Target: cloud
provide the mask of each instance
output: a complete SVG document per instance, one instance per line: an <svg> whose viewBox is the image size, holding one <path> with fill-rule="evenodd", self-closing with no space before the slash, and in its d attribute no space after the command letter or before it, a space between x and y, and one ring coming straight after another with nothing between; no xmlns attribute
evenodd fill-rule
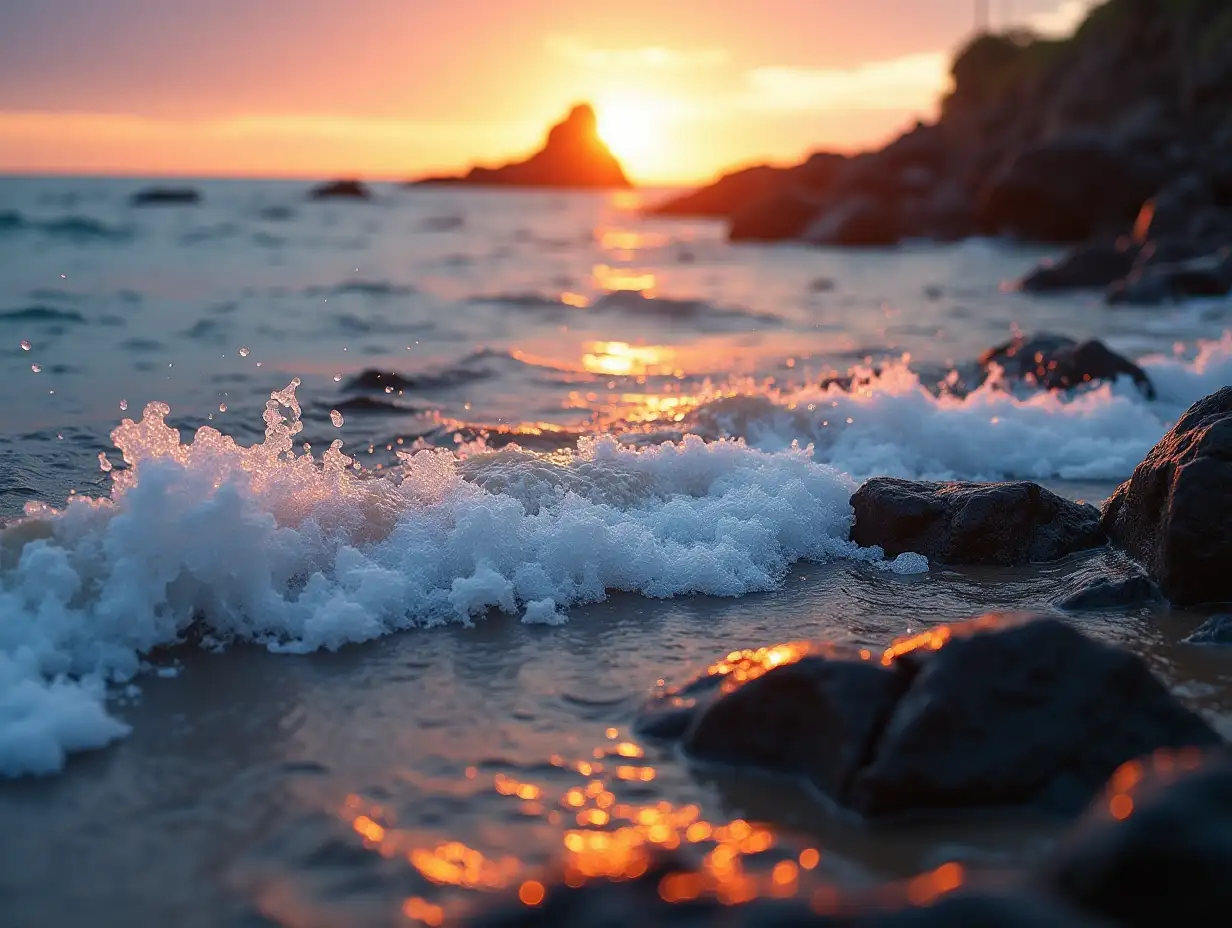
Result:
<svg viewBox="0 0 1232 928"><path fill-rule="evenodd" d="M555 36L547 40L548 49L571 63L595 70L610 70L673 71L696 70L720 66L728 60L728 54L723 48L682 50L659 46L650 46L623 48L598 48L571 37Z"/></svg>
<svg viewBox="0 0 1232 928"><path fill-rule="evenodd" d="M928 52L846 68L809 68L772 66L756 68L747 74L748 90L738 98L738 104L747 108L785 112L817 112L847 110L927 110L932 108L949 83L949 57L943 52Z"/></svg>
<svg viewBox="0 0 1232 928"><path fill-rule="evenodd" d="M1054 36L1067 36L1073 33L1086 17L1090 10L1103 0L1064 0L1055 9L1037 14L1030 19L1028 24L1031 29L1043 35Z"/></svg>

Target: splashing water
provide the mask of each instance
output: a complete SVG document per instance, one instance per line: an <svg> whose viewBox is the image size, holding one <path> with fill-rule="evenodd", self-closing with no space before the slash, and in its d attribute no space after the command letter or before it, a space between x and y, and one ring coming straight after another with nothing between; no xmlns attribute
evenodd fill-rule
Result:
<svg viewBox="0 0 1232 928"><path fill-rule="evenodd" d="M24 339L20 341L20 346L23 351L30 351L32 346L29 340Z"/></svg>
<svg viewBox="0 0 1232 928"><path fill-rule="evenodd" d="M344 418L341 412L336 409L332 409L330 413L330 418L334 427L341 427L344 423Z"/></svg>
<svg viewBox="0 0 1232 928"><path fill-rule="evenodd" d="M246 358L250 353L250 349L247 347L242 347L237 351L241 358Z"/></svg>
<svg viewBox="0 0 1232 928"><path fill-rule="evenodd" d="M40 364L36 363L31 363L31 370L35 373L41 372L42 368Z"/></svg>
<svg viewBox="0 0 1232 928"><path fill-rule="evenodd" d="M122 399L119 403L119 407L121 411L127 411L128 407L128 403L126 399Z"/></svg>

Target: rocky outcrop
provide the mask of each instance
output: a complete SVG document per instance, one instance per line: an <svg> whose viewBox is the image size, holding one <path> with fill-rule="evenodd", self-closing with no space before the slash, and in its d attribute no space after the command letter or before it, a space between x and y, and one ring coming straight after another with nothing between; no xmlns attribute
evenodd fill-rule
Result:
<svg viewBox="0 0 1232 928"><path fill-rule="evenodd" d="M1184 640L1185 643L1199 645L1209 645L1232 646L1232 614L1225 613L1212 616L1208 619Z"/></svg>
<svg viewBox="0 0 1232 928"><path fill-rule="evenodd" d="M618 161L598 135L596 114L589 104L581 104L573 107L565 119L550 129L541 148L524 160L497 167L474 167L464 175L427 178L417 182L421 184L452 184L557 188L627 188L631 185Z"/></svg>
<svg viewBox="0 0 1232 928"><path fill-rule="evenodd" d="M344 199L355 200L370 200L372 195L368 187L360 181L352 179L342 179L321 184L314 187L307 193L310 200Z"/></svg>
<svg viewBox="0 0 1232 928"><path fill-rule="evenodd" d="M149 206L182 205L197 205L203 200L200 192L193 188L183 187L149 187L134 192L129 198L129 204L136 207Z"/></svg>
<svg viewBox="0 0 1232 928"><path fill-rule="evenodd" d="M1148 578L1140 573L1124 577L1100 577L1089 580L1058 601L1056 605L1065 611L1083 611L1113 608L1124 608L1159 602L1161 598L1158 587Z"/></svg>
<svg viewBox="0 0 1232 928"><path fill-rule="evenodd" d="M847 159L842 155L820 152L812 155L799 165L783 168L766 165L756 165L723 175L713 184L674 198L653 208L651 214L665 216L731 219L740 213L753 207L759 202L784 193L808 199L810 195L815 198L827 190L838 171Z"/></svg>
<svg viewBox="0 0 1232 928"><path fill-rule="evenodd" d="M1141 247L1127 236L1110 241L1104 240L1083 245L1068 253L1056 262L1049 261L1041 264L1021 280L1019 286L1023 291L1037 293L1089 288L1102 289L1128 276L1133 270Z"/></svg>
<svg viewBox="0 0 1232 928"><path fill-rule="evenodd" d="M1232 387L1226 387L1193 405L1140 463L1129 480L1119 486L1104 505L1101 522L1111 541L1141 563L1171 601L1177 604L1232 601L1232 577L1227 566L1232 563L1232 421Z"/></svg>
<svg viewBox="0 0 1232 928"><path fill-rule="evenodd" d="M832 648L791 645L733 654L711 667L708 675L680 689L664 689L644 708L638 728L645 734L680 742L690 758L802 777L837 802L870 817L946 814L973 808L1028 807L1061 815L1078 813L1120 764L1163 747L1212 746L1222 742L1203 720L1179 704L1136 656L1093 641L1058 619L985 617L966 623L936 627L913 638L896 641L881 653L857 655Z"/></svg>
<svg viewBox="0 0 1232 928"><path fill-rule="evenodd" d="M882 477L867 480L851 498L855 518L850 533L852 540L863 547L880 546L890 558L906 552L921 553L936 563L954 565L1009 565L1056 560L1075 552L1101 546L1106 542L1099 523L1099 511L1092 506L1071 502L1031 482L991 483L941 483Z"/></svg>
<svg viewBox="0 0 1232 928"><path fill-rule="evenodd" d="M980 368L987 374L992 364L998 365L1009 378L1025 381L1048 390L1065 390L1091 383L1116 380L1121 377L1129 378L1148 399L1155 399L1156 391L1148 376L1139 366L1110 350L1099 340L1090 340L1080 343L1067 337L1050 333L1041 333L1031 337L1021 336L984 352L979 359Z"/></svg>

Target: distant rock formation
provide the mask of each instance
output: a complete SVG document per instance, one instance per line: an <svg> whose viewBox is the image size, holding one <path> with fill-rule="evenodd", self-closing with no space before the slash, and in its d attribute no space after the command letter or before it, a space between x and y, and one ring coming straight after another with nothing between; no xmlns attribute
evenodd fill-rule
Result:
<svg viewBox="0 0 1232 928"><path fill-rule="evenodd" d="M308 193L308 198L314 200L337 199L354 199L367 200L371 198L371 191L360 181L352 179L340 179L315 186Z"/></svg>
<svg viewBox="0 0 1232 928"><path fill-rule="evenodd" d="M134 192L129 198L129 205L134 206L191 205L198 205L202 199L201 194L197 190L187 187L147 187Z"/></svg>
<svg viewBox="0 0 1232 928"><path fill-rule="evenodd" d="M497 167L474 167L464 175L426 178L412 183L429 185L450 184L560 188L627 188L631 185L618 161L598 135L596 114L590 104L580 104L573 107L564 120L551 128L541 148L527 159Z"/></svg>

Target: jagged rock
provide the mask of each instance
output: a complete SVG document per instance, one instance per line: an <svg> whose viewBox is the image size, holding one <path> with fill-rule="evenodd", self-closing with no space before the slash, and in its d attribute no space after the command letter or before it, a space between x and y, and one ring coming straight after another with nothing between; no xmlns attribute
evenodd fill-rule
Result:
<svg viewBox="0 0 1232 928"><path fill-rule="evenodd" d="M1049 333L1041 333L1029 338L1021 336L984 352L979 359L979 366L987 372L991 364L997 364L1013 379L1027 379L1048 390L1066 390L1088 383L1108 380L1115 381L1121 376L1128 376L1148 400L1156 397L1155 389L1146 373L1137 365L1107 348L1101 341L1093 340L1078 343L1068 337Z"/></svg>
<svg viewBox="0 0 1232 928"><path fill-rule="evenodd" d="M508 186L562 188L627 188L631 185L618 161L598 135L596 114L590 104L579 104L574 106L563 120L550 129L541 148L524 160L493 168L475 166L465 176L428 178L418 182L424 184L462 184L482 186Z"/></svg>
<svg viewBox="0 0 1232 928"><path fill-rule="evenodd" d="M1127 239L1121 238L1114 241L1104 241L1083 245L1069 252L1059 262L1041 264L1020 281L1020 288L1027 292L1049 292L1087 288L1104 288L1116 281L1125 278L1133 269L1139 248Z"/></svg>
<svg viewBox="0 0 1232 928"><path fill-rule="evenodd" d="M854 197L829 205L807 225L799 237L811 244L853 246L886 246L895 244L902 238L899 219L895 210L884 202L865 197Z"/></svg>
<svg viewBox="0 0 1232 928"><path fill-rule="evenodd" d="M1105 539L1099 525L1099 512L1094 507L1069 501L1033 483L942 483L879 477L867 481L851 498L855 516L849 537L861 546L880 546L890 558L911 551L942 564L1014 564L1049 561L1104 544Z"/></svg>
<svg viewBox="0 0 1232 928"><path fill-rule="evenodd" d="M1005 172L991 183L980 205L978 215L979 228L990 234L1011 234L1025 239L1050 242L1077 242L1107 234L1116 235L1134 221L1142 205L1154 190L1158 180L1127 155L1094 138L1077 136L1055 140L1022 152Z"/></svg>
<svg viewBox="0 0 1232 928"><path fill-rule="evenodd" d="M371 193L367 186L358 180L350 179L342 179L321 184L311 189L308 195L312 200L341 199L366 200L371 198Z"/></svg>
<svg viewBox="0 0 1232 928"><path fill-rule="evenodd" d="M874 816L989 806L1030 806L1064 815L1080 811L1121 763L1165 747L1220 745L1221 738L1198 716L1181 706L1136 655L1094 641L1057 619L1038 619L1002 629L955 635L934 653L925 653L914 678L895 708L870 757L854 781L852 804L863 813Z"/></svg>
<svg viewBox="0 0 1232 928"><path fill-rule="evenodd" d="M1232 645L1232 614L1223 613L1212 616L1184 640L1185 643L1199 645Z"/></svg>
<svg viewBox="0 0 1232 928"><path fill-rule="evenodd" d="M1112 541L1143 565L1171 601L1178 604L1232 601L1232 533L1227 529L1232 523L1232 387L1226 387L1194 404L1136 468L1131 478L1115 490L1103 508L1102 525Z"/></svg>
<svg viewBox="0 0 1232 928"><path fill-rule="evenodd" d="M186 205L198 205L202 199L200 192L192 188L182 187L151 187L135 191L129 198L129 205L135 206Z"/></svg>
<svg viewBox="0 0 1232 928"><path fill-rule="evenodd" d="M1061 841L1042 868L1042 883L1071 905L1091 917L1126 928L1155 928L1162 925L1215 925L1224 921L1232 904L1232 885L1227 876L1232 867L1232 762L1225 751L1202 757L1195 752L1178 752L1133 761L1114 774L1105 795Z"/></svg>
<svg viewBox="0 0 1232 928"><path fill-rule="evenodd" d="M1158 588L1147 576L1135 574L1127 577L1118 578L1102 577L1091 580L1057 602L1059 608L1070 611L1076 611L1135 606L1160 601L1162 597Z"/></svg>
<svg viewBox="0 0 1232 928"><path fill-rule="evenodd" d="M729 229L729 239L734 242L743 241L756 241L767 242L799 239L819 211L820 205L816 200L793 191L780 191L741 210L732 217Z"/></svg>

